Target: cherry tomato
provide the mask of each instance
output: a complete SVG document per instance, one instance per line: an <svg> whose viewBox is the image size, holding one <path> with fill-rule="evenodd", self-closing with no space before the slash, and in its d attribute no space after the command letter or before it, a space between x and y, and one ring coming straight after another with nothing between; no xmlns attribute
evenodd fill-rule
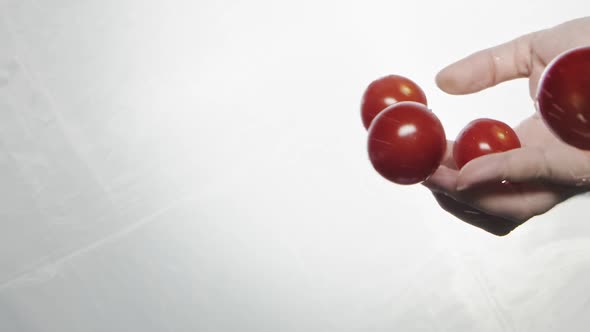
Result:
<svg viewBox="0 0 590 332"><path fill-rule="evenodd" d="M503 122L496 120L483 118L477 119L469 123L459 134L454 144L453 151L453 157L456 164L459 169L472 160L481 156L493 153L502 152L521 147L519 138L512 128Z"/></svg>
<svg viewBox="0 0 590 332"><path fill-rule="evenodd" d="M556 136L566 143L581 149L590 150L590 47L583 47L570 50L555 58L546 68L540 81L537 96L537 106L546 124Z"/></svg>
<svg viewBox="0 0 590 332"><path fill-rule="evenodd" d="M413 101L427 105L426 97L422 89L416 83L405 77L397 75L390 75L378 79L372 82L365 91L362 99L361 108L361 116L365 128L368 129L372 121L382 110L395 103L403 101Z"/></svg>
<svg viewBox="0 0 590 332"><path fill-rule="evenodd" d="M387 179L395 183L407 185L421 182L425 180L438 168L446 150L446 136L442 125L438 118L424 104L408 101L394 104L385 109L373 120L368 132L368 152L370 161L377 172Z"/></svg>

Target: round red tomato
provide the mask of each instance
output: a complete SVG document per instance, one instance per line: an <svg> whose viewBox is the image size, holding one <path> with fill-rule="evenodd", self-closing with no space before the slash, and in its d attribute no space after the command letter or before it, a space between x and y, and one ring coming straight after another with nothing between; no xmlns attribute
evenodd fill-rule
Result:
<svg viewBox="0 0 590 332"><path fill-rule="evenodd" d="M489 154L498 152L502 152L521 147L519 138L512 128L503 122L496 120L483 118L472 121L460 132L454 144L453 151L453 157L456 164L459 169L472 160L478 157Z"/></svg>
<svg viewBox="0 0 590 332"><path fill-rule="evenodd" d="M540 81L537 93L537 106L545 122L554 134L566 143L581 149L590 150L590 47L583 47L570 50L555 58L546 68Z"/></svg>
<svg viewBox="0 0 590 332"><path fill-rule="evenodd" d="M364 127L368 129L372 121L382 110L395 103L403 101L413 101L427 105L426 97L423 91L416 83L405 77L397 75L390 75L378 79L372 82L365 91L362 99L361 108L361 114Z"/></svg>
<svg viewBox="0 0 590 332"><path fill-rule="evenodd" d="M442 125L438 118L424 104L408 101L394 104L385 109L373 120L368 132L368 152L370 161L377 172L387 179L395 183L408 185L424 181L438 168L446 150L446 136Z"/></svg>

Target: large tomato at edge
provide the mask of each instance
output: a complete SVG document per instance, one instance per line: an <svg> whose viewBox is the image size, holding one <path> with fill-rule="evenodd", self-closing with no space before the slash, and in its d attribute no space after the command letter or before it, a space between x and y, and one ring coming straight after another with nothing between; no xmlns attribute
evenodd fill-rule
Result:
<svg viewBox="0 0 590 332"><path fill-rule="evenodd" d="M553 133L563 141L568 144L584 150L590 150L590 47L581 47L564 52L553 60L546 68L540 79L537 94L537 107L544 121Z"/></svg>

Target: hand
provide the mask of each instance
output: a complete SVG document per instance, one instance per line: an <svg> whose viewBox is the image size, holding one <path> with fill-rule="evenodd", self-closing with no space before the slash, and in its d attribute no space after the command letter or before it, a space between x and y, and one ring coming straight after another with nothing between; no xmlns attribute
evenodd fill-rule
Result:
<svg viewBox="0 0 590 332"><path fill-rule="evenodd" d="M545 125L537 113L521 123L515 130L521 141L523 147L512 151L484 156L471 161L460 170L456 169L451 155L453 142L449 142L447 153L440 168L423 184L432 191L440 207L462 220L496 235L505 235L521 224L533 217L544 213L570 197L590 190L590 152L579 150L559 141ZM546 65L556 56L566 50L579 46L590 45L590 17L563 23L553 28L532 33L498 46L475 53L443 69L437 76L436 82L443 91L453 94L464 94L476 92L508 80L529 77L530 96L534 99L540 76Z"/></svg>

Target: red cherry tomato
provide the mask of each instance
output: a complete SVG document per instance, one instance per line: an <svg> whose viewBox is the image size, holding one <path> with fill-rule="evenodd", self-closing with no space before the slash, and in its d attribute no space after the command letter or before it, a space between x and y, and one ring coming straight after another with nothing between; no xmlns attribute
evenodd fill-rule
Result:
<svg viewBox="0 0 590 332"><path fill-rule="evenodd" d="M567 51L552 61L546 68L540 81L537 96L537 106L545 122L554 134L566 143L584 150L590 150L590 46Z"/></svg>
<svg viewBox="0 0 590 332"><path fill-rule="evenodd" d="M438 168L446 150L446 137L442 124L438 119L425 105L415 102L408 101L397 103L386 108L373 120L368 132L368 148L369 158L375 170L387 179L395 183L408 185L424 181Z"/></svg>
<svg viewBox="0 0 590 332"><path fill-rule="evenodd" d="M483 118L472 121L460 132L454 144L453 151L453 157L456 164L459 169L472 160L478 157L489 154L498 152L502 152L521 147L519 138L511 127L501 121Z"/></svg>
<svg viewBox="0 0 590 332"><path fill-rule="evenodd" d="M426 97L423 91L416 83L405 77L397 75L390 75L378 79L372 82L365 91L362 99L361 108L361 114L364 127L368 129L372 121L382 110L395 103L403 101L413 101L427 105Z"/></svg>

